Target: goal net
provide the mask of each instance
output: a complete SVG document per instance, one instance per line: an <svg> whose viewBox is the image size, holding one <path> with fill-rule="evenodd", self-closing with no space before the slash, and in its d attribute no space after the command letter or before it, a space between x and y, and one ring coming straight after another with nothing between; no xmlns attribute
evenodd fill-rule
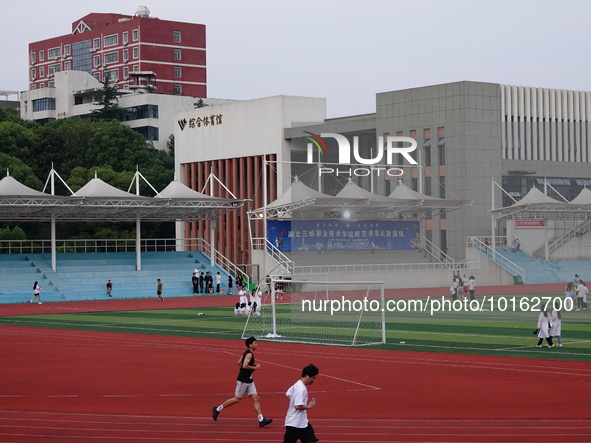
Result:
<svg viewBox="0 0 591 443"><path fill-rule="evenodd" d="M256 309L250 311L243 332L243 339L254 335L258 340L348 346L356 346L382 344L386 342L385 331L384 290L384 282L340 281L336 282L287 279L272 279L271 284L263 283L258 288L259 294Z"/></svg>

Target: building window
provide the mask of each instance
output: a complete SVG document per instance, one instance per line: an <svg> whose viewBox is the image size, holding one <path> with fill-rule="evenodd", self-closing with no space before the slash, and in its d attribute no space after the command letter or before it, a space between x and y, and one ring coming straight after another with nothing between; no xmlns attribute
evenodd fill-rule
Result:
<svg viewBox="0 0 591 443"><path fill-rule="evenodd" d="M54 110L56 109L55 102L55 98L43 98L41 99L34 100L32 101L33 107L33 112L36 112L50 110ZM43 87L43 85L40 86Z"/></svg>
<svg viewBox="0 0 591 443"><path fill-rule="evenodd" d="M104 55L104 62L105 64L112 63L117 63L119 60L119 56L118 52L112 52Z"/></svg>
<svg viewBox="0 0 591 443"><path fill-rule="evenodd" d="M439 179L439 197L442 198L446 199L446 177L444 176L440 176Z"/></svg>
<svg viewBox="0 0 591 443"><path fill-rule="evenodd" d="M182 73L181 68L182 67L176 66L174 68L174 77L176 78L180 78L182 77Z"/></svg>
<svg viewBox="0 0 591 443"><path fill-rule="evenodd" d="M174 49L174 60L181 60L181 50L179 49Z"/></svg>
<svg viewBox="0 0 591 443"><path fill-rule="evenodd" d="M176 43L180 43L181 41L181 31L173 31L173 41Z"/></svg>
<svg viewBox="0 0 591 443"><path fill-rule="evenodd" d="M143 135L146 140L153 141L158 141L159 139L159 131L157 127L149 126L145 126L147 127L141 127L133 128L131 129Z"/></svg>
<svg viewBox="0 0 591 443"><path fill-rule="evenodd" d="M123 62L127 62L129 58L128 51L128 49L124 49L123 52Z"/></svg>
<svg viewBox="0 0 591 443"><path fill-rule="evenodd" d="M31 64L35 64L36 62L36 53L34 52L32 52L30 56L31 60Z"/></svg>
<svg viewBox="0 0 591 443"><path fill-rule="evenodd" d="M101 81L101 76L100 72L96 72L94 75L95 78L99 81Z"/></svg>
<svg viewBox="0 0 591 443"><path fill-rule="evenodd" d="M448 247L447 244L447 231L445 230L441 230L440 233L440 248L442 252L443 253L447 254ZM446 258L442 256L441 259L443 260Z"/></svg>
<svg viewBox="0 0 591 443"><path fill-rule="evenodd" d="M114 46L118 44L118 34L112 34L114 35L105 36L104 39L103 46L106 47Z"/></svg>
<svg viewBox="0 0 591 443"><path fill-rule="evenodd" d="M128 38L128 31L124 31L126 32L123 32L123 43L124 45L128 43L129 39Z"/></svg>
<svg viewBox="0 0 591 443"><path fill-rule="evenodd" d="M64 70L71 70L71 62L67 61L64 64Z"/></svg>
<svg viewBox="0 0 591 443"><path fill-rule="evenodd" d="M95 68L101 67L100 66L100 55L95 55L93 58L93 64Z"/></svg>
<svg viewBox="0 0 591 443"><path fill-rule="evenodd" d="M173 87L173 94L176 95L181 95L182 93L182 86L179 84L174 84Z"/></svg>
<svg viewBox="0 0 591 443"><path fill-rule="evenodd" d="M60 56L61 56L61 47L58 47L54 48L48 49L48 58L56 58Z"/></svg>
<svg viewBox="0 0 591 443"><path fill-rule="evenodd" d="M427 167L431 166L431 156L430 139L429 141L429 145L427 146L424 145L424 166Z"/></svg>
<svg viewBox="0 0 591 443"><path fill-rule="evenodd" d="M65 45L64 48L64 54L66 55L70 55L71 53L71 46L69 45Z"/></svg>
<svg viewBox="0 0 591 443"><path fill-rule="evenodd" d="M129 77L129 69L126 65L123 69L123 75L124 79L128 79Z"/></svg>
<svg viewBox="0 0 591 443"><path fill-rule="evenodd" d="M430 196L432 195L431 185L432 181L432 178L430 177L425 177L425 186L424 193L425 195Z"/></svg>
<svg viewBox="0 0 591 443"><path fill-rule="evenodd" d="M139 65L134 65L133 67L133 71L135 72L139 72Z"/></svg>
<svg viewBox="0 0 591 443"><path fill-rule="evenodd" d="M438 130L438 142L437 142L439 157L439 165L444 165L446 164L445 135L445 131L444 127L438 127L437 132Z"/></svg>
<svg viewBox="0 0 591 443"><path fill-rule="evenodd" d="M109 78L109 81L117 82L119 79L119 73L118 69L114 69L105 72L105 79Z"/></svg>
<svg viewBox="0 0 591 443"><path fill-rule="evenodd" d="M139 57L139 48L135 47L133 49L133 57L134 59L138 59Z"/></svg>
<svg viewBox="0 0 591 443"><path fill-rule="evenodd" d="M141 106L130 107L125 109L124 117L124 121L130 121L134 120L151 118L152 119L158 119L158 105L139 105Z"/></svg>
<svg viewBox="0 0 591 443"><path fill-rule="evenodd" d="M50 81L49 83L48 81L48 87L51 88L55 88L55 83L54 81Z"/></svg>
<svg viewBox="0 0 591 443"><path fill-rule="evenodd" d="M430 128L425 128L427 129L423 129L423 140L424 138L423 146L424 158L425 156L424 162L424 166L431 166L431 139Z"/></svg>
<svg viewBox="0 0 591 443"><path fill-rule="evenodd" d="M93 41L93 45L94 49L99 49L100 47L100 40L99 38L95 38Z"/></svg>
<svg viewBox="0 0 591 443"><path fill-rule="evenodd" d="M44 67L40 67L39 70L39 75L42 79L45 75L45 71Z"/></svg>
<svg viewBox="0 0 591 443"><path fill-rule="evenodd" d="M135 29L132 31L132 35L133 41L138 41L139 37L139 31L136 29Z"/></svg>
<svg viewBox="0 0 591 443"><path fill-rule="evenodd" d="M54 65L49 65L48 70L48 74L51 75L55 73L56 72L60 72L61 70L61 65L59 64L52 64Z"/></svg>
<svg viewBox="0 0 591 443"><path fill-rule="evenodd" d="M84 71L90 73L92 72L92 56L91 49L92 41L90 40L80 42L72 44L72 70Z"/></svg>
<svg viewBox="0 0 591 443"><path fill-rule="evenodd" d="M33 80L33 82L36 78L36 70L37 69L33 68L31 70L31 80Z"/></svg>
<svg viewBox="0 0 591 443"><path fill-rule="evenodd" d="M39 52L39 61L44 61L44 52L45 51L41 50Z"/></svg>

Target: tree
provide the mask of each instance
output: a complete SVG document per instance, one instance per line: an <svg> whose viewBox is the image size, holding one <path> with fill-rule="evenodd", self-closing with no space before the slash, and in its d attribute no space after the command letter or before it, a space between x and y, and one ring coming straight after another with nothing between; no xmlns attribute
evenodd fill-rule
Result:
<svg viewBox="0 0 591 443"><path fill-rule="evenodd" d="M34 159L35 169L38 175L47 174L52 165L59 173L67 173L76 167L85 165L85 156L90 140L98 130L102 124L88 119L66 118L48 123L37 129L38 141L31 150Z"/></svg>
<svg viewBox="0 0 591 443"><path fill-rule="evenodd" d="M122 114L122 110L118 104L118 86L114 83L111 85L109 84L110 78L106 73L102 88L95 96L96 103L100 108L92 111L92 115L99 120L110 120L114 119L119 120Z"/></svg>
<svg viewBox="0 0 591 443"><path fill-rule="evenodd" d="M43 187L43 183L35 175L31 167L18 158L2 153L0 153L0 170L2 173L2 178L6 173L7 170L13 178L23 184L35 190L41 191Z"/></svg>
<svg viewBox="0 0 591 443"><path fill-rule="evenodd" d="M0 123L0 142L1 152L20 159L28 164L34 163L35 161L32 155L32 149L37 142L37 137L34 130L27 128L18 122L6 121Z"/></svg>

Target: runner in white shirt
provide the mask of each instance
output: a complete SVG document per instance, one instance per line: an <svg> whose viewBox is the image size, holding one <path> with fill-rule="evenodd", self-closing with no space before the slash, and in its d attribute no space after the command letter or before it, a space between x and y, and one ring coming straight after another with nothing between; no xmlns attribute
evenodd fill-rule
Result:
<svg viewBox="0 0 591 443"><path fill-rule="evenodd" d="M302 378L289 388L286 394L290 401L285 420L286 431L284 437L284 443L295 443L299 440L303 443L313 443L319 440L314 434L314 430L307 417L307 410L314 408L316 401L315 397L308 403L308 394L307 387L314 383L319 372L319 370L315 365L311 364L302 369Z"/></svg>

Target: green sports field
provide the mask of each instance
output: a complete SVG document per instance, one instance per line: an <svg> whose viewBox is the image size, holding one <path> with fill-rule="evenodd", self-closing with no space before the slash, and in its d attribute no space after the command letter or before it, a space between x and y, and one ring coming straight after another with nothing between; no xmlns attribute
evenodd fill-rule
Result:
<svg viewBox="0 0 591 443"><path fill-rule="evenodd" d="M560 294L534 294L526 296L519 296L514 302L509 295L503 301L501 296L493 298L482 306L483 310L451 310L393 311L385 312L387 345L371 346L380 349L522 357L582 361L591 361L591 311L562 311L562 338L564 346L551 349L546 347L536 348L537 338L533 333L536 326L539 310L535 303L536 299L548 296L560 297ZM235 316L231 307L210 308L101 312L66 314L52 314L0 317L0 324L5 325L112 332L136 334L236 339L241 337L246 317Z"/></svg>

